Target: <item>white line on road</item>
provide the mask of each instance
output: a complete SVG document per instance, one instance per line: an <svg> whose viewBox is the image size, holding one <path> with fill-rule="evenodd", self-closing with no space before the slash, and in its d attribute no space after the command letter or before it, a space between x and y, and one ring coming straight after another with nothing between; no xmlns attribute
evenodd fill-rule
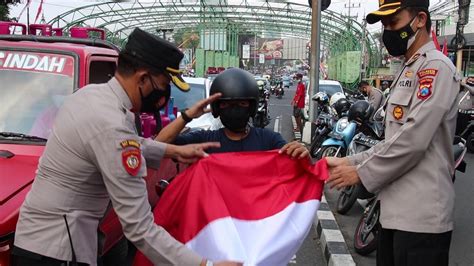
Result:
<svg viewBox="0 0 474 266"><path fill-rule="evenodd" d="M282 115L278 116L275 118L274 131L275 132L281 133L280 130L280 122L281 116Z"/></svg>

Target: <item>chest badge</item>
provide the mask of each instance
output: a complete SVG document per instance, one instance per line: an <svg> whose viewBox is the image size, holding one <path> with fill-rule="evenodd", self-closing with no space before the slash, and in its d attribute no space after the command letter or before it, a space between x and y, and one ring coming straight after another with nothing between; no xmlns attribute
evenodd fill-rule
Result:
<svg viewBox="0 0 474 266"><path fill-rule="evenodd" d="M122 152L122 162L125 169L130 175L135 176L137 175L141 165L141 157L140 150L138 149L134 149L130 150L127 150Z"/></svg>
<svg viewBox="0 0 474 266"><path fill-rule="evenodd" d="M420 82L417 94L417 98L418 98L421 100L425 100L429 98L431 96L432 92L432 85L433 79L429 78L425 78L425 79L420 80Z"/></svg>
<svg viewBox="0 0 474 266"><path fill-rule="evenodd" d="M405 77L410 78L412 77L414 73L412 72L414 71L409 70L405 72Z"/></svg>
<svg viewBox="0 0 474 266"><path fill-rule="evenodd" d="M394 107L393 112L393 117L397 120L401 120L399 119L403 118L404 112L402 107L398 105Z"/></svg>

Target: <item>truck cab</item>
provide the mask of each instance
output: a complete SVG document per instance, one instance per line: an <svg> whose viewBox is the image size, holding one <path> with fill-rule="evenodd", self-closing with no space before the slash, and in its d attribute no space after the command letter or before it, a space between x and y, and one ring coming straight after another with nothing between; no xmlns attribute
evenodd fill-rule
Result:
<svg viewBox="0 0 474 266"><path fill-rule="evenodd" d="M102 29L86 28L70 28L71 37L65 37L60 29L54 29L49 25L32 24L28 29L22 23L0 22L0 184L0 254L0 265L10 265L10 255L20 208L33 182L39 159L43 152L57 112L65 98L90 83L105 83L114 75L119 49L112 44L105 41L105 33ZM100 241L98 257L113 253L112 261L121 261L126 253L126 242L118 218L111 207L100 223L98 232ZM178 169L172 160L164 160L159 169L148 169L146 177L149 201L152 207L156 204L158 197L156 189L160 179L175 176ZM91 38L92 34L99 38Z"/></svg>

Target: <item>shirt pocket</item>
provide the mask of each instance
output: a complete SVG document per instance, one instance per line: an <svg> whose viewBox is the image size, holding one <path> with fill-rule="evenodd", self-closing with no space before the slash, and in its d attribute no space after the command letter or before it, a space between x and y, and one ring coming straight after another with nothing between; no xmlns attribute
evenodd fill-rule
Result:
<svg viewBox="0 0 474 266"><path fill-rule="evenodd" d="M410 104L412 96L412 91L405 89L396 89L393 93L389 100L387 107L386 118L388 122L402 124L406 123L408 113L410 109Z"/></svg>

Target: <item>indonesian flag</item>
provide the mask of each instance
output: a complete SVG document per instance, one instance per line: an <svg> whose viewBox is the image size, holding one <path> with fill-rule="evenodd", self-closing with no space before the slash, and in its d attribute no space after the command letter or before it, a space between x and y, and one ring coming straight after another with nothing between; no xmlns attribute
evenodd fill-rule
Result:
<svg viewBox="0 0 474 266"><path fill-rule="evenodd" d="M163 227L175 238L202 256L215 262L225 260L242 262L246 265L286 265L301 246L310 229L322 195L324 180L329 176L325 159L313 165L306 159L298 160L274 151L261 152L227 153L213 154L195 163L175 178L165 192L154 210L155 222ZM134 262L135 266L153 265L139 252Z"/></svg>

